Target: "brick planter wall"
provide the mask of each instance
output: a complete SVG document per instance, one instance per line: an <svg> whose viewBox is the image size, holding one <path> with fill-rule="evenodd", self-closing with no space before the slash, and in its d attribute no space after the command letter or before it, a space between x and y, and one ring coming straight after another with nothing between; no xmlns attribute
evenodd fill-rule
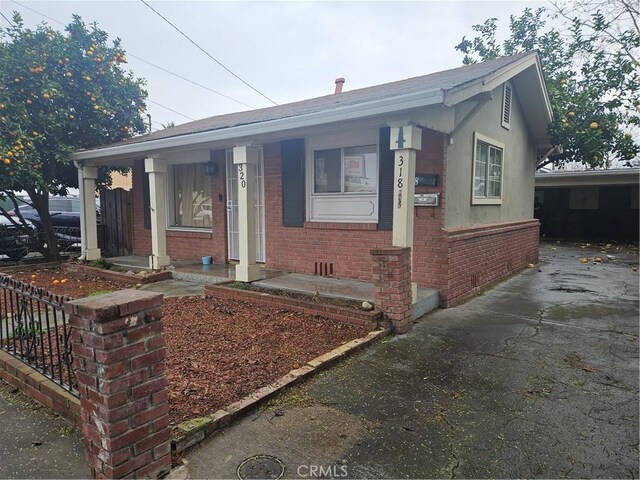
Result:
<svg viewBox="0 0 640 480"><path fill-rule="evenodd" d="M281 307L289 310L306 314L319 316L346 323L363 326L371 330L377 328L383 314L376 310L367 312L333 305L319 304L312 301L246 290L231 288L208 283L205 287L205 295L218 298L223 298Z"/></svg>
<svg viewBox="0 0 640 480"><path fill-rule="evenodd" d="M103 295L70 301L65 304L65 311L69 314L73 332L74 363L80 396L83 438L86 457L95 478L135 478L158 477L171 469L169 420L165 370L166 350L161 321L162 295L134 290L124 290Z"/></svg>
<svg viewBox="0 0 640 480"><path fill-rule="evenodd" d="M0 378L16 388L39 403L49 408L70 422L81 428L80 413L80 403L79 399L36 370L6 352L0 351Z"/></svg>
<svg viewBox="0 0 640 480"><path fill-rule="evenodd" d="M64 268L72 272L91 275L97 277L107 280L135 285L139 283L142 284L153 283L171 279L172 275L170 271L151 272L147 275L132 275L124 272L120 272L79 264L72 263L68 264L63 264Z"/></svg>
<svg viewBox="0 0 640 480"><path fill-rule="evenodd" d="M370 250L373 261L372 276L374 288L374 303L391 321L393 330L398 333L404 333L412 327L413 312L411 278L411 248L390 248Z"/></svg>

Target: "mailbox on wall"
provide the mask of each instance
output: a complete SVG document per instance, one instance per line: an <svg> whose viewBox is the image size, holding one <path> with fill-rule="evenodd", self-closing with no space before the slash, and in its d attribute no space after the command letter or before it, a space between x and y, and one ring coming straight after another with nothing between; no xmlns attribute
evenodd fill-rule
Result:
<svg viewBox="0 0 640 480"><path fill-rule="evenodd" d="M435 193L431 194L414 194L414 206L416 207L423 206L434 207L439 205L439 193Z"/></svg>

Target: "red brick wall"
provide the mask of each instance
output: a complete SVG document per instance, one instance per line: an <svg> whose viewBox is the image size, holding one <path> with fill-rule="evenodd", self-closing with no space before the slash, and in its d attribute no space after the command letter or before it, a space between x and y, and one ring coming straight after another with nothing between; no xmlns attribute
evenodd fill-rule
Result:
<svg viewBox="0 0 640 480"><path fill-rule="evenodd" d="M372 277L374 288L374 303L390 319L394 332L403 333L411 329L413 318L412 289L411 260L411 248L404 248L393 247L382 249L375 249L370 252L373 260Z"/></svg>
<svg viewBox="0 0 640 480"><path fill-rule="evenodd" d="M530 263L536 263L538 258L539 223L536 219L532 220L461 228L445 229L445 247L448 252L449 272L447 282L440 288L443 306L454 306L525 268Z"/></svg>
<svg viewBox="0 0 640 480"><path fill-rule="evenodd" d="M65 302L65 307L72 329L74 365L80 398L84 453L95 478L155 478L168 472L171 468L169 414L165 369L166 349L161 320L163 295L135 290L123 290L103 295Z"/></svg>
<svg viewBox="0 0 640 480"><path fill-rule="evenodd" d="M446 192L444 190L446 171L447 136L443 134L429 130L423 129L422 150L418 152L416 166L416 174L438 174L438 185L434 187L416 187L416 194L425 193L440 193L439 207L416 207L414 221L413 279L420 287L439 288L446 283L447 275L447 250L442 241L443 233Z"/></svg>

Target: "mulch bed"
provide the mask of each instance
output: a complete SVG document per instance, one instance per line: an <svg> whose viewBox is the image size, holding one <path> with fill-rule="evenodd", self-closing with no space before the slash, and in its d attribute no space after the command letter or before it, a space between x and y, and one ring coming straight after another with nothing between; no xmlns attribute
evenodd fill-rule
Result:
<svg viewBox="0 0 640 480"><path fill-rule="evenodd" d="M12 273L11 276L15 279L41 287L55 294L70 296L74 298L81 298L97 292L106 293L106 291L112 291L133 288L130 284L101 279L90 275L71 272L65 269L59 268L52 269L40 269L33 271L20 272Z"/></svg>
<svg viewBox="0 0 640 480"><path fill-rule="evenodd" d="M269 384L311 360L353 339L366 336L370 331L366 328L273 307L223 299L190 297L164 299L163 321L167 350L167 375L169 383L169 397L172 425L189 419L210 414ZM93 293L131 288L128 284L106 280L58 268L11 273L13 278L45 288L53 293L79 298Z"/></svg>
<svg viewBox="0 0 640 480"><path fill-rule="evenodd" d="M211 414L278 379L292 370L348 341L368 335L367 329L322 318L291 312L275 307L262 306L223 299L185 297L164 299L163 322L167 347L167 373L169 384L169 397L172 423L176 424L192 418Z"/></svg>

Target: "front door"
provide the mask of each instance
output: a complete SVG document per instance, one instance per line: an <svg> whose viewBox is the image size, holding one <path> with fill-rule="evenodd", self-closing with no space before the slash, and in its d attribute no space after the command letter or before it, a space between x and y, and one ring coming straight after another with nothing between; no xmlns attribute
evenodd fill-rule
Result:
<svg viewBox="0 0 640 480"><path fill-rule="evenodd" d="M237 165L233 164L232 150L227 150L226 155L227 203L227 221L228 243L228 252L230 260L239 260L238 204ZM259 262L265 262L265 223L264 200L264 174L262 150L260 150L260 158L257 166L256 177L256 218L255 222L256 228L256 260Z"/></svg>

